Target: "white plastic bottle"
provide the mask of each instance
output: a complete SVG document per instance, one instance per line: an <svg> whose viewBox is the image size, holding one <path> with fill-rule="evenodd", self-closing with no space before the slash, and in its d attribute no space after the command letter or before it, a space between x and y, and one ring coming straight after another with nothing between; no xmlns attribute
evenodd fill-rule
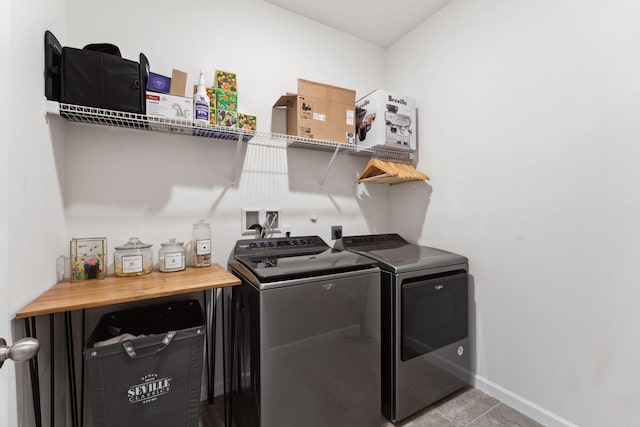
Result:
<svg viewBox="0 0 640 427"><path fill-rule="evenodd" d="M196 93L193 98L194 106L194 116L196 125L203 125L205 126L209 124L209 113L210 115L209 105L210 101L206 91L206 89L203 70L202 72L201 70L198 84Z"/></svg>

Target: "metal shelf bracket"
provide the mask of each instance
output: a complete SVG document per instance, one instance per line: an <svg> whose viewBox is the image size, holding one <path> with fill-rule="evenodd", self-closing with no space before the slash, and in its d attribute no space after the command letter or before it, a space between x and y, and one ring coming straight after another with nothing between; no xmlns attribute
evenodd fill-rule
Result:
<svg viewBox="0 0 640 427"><path fill-rule="evenodd" d="M238 137L234 161L232 175L232 185L235 185L237 176L238 165L241 154L242 149L244 140L243 138L243 134L239 134Z"/></svg>
<svg viewBox="0 0 640 427"><path fill-rule="evenodd" d="M338 153L339 153L340 149L340 147L336 147L334 152L326 168L322 177L319 182L320 187L323 187L325 181Z"/></svg>

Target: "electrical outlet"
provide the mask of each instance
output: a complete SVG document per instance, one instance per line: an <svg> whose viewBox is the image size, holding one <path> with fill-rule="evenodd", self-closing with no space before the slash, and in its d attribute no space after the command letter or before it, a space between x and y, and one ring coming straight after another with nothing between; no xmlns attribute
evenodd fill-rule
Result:
<svg viewBox="0 0 640 427"><path fill-rule="evenodd" d="M332 226L331 229L331 239L334 240L340 239L342 236L342 226Z"/></svg>

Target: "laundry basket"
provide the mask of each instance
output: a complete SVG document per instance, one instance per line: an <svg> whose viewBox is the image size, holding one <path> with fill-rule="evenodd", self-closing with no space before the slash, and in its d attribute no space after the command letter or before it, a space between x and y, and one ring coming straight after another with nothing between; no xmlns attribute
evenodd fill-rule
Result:
<svg viewBox="0 0 640 427"><path fill-rule="evenodd" d="M202 364L205 329L204 315L197 300L166 303L114 312L102 316L84 349L94 427L162 426L171 427L197 427L199 422L199 405L201 389Z"/></svg>

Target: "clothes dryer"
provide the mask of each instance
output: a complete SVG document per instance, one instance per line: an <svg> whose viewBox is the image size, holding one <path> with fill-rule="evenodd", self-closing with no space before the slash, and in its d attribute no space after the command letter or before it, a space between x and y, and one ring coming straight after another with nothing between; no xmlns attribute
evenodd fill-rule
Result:
<svg viewBox="0 0 640 427"><path fill-rule="evenodd" d="M377 262L381 270L382 293L381 297L382 381L382 413L393 422L402 420L468 384L470 380L468 261L466 257L438 249L409 243L398 234L377 234L379 235L347 236L338 239L334 247L369 257Z"/></svg>

